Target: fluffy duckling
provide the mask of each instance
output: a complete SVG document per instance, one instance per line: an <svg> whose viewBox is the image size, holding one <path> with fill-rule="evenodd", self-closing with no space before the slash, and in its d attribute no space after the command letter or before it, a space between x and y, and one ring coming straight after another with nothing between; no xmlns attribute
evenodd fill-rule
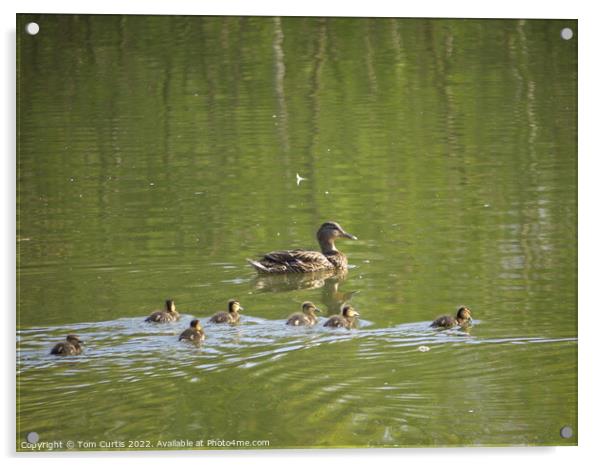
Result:
<svg viewBox="0 0 602 466"><path fill-rule="evenodd" d="M228 323L233 324L239 322L240 318L239 310L245 310L236 299L232 299L228 301L228 311L222 311L215 314L209 319L209 323Z"/></svg>
<svg viewBox="0 0 602 466"><path fill-rule="evenodd" d="M259 273L283 273L287 272L300 273L319 271L320 270L347 269L348 262L346 256L335 248L335 240L338 238L345 238L357 240L355 236L346 232L338 223L330 221L321 225L317 233L317 239L322 252L305 250L294 250L274 251L264 255L261 259L257 260L246 259Z"/></svg>
<svg viewBox="0 0 602 466"><path fill-rule="evenodd" d="M179 341L185 340L190 341L197 343L205 340L205 334L200 322L198 319L195 319L190 322L190 327L185 330L181 333L179 337Z"/></svg>
<svg viewBox="0 0 602 466"><path fill-rule="evenodd" d="M451 328L456 326L465 327L472 323L471 311L467 307L463 306L458 309L456 316L446 315L439 317L431 323L430 327L435 328Z"/></svg>
<svg viewBox="0 0 602 466"><path fill-rule="evenodd" d="M84 342L74 335L69 335L66 337L66 341L58 343L52 348L50 354L55 355L67 356L68 355L78 355L82 353L83 346Z"/></svg>
<svg viewBox="0 0 602 466"><path fill-rule="evenodd" d="M324 325L326 327L343 327L349 329L356 326L356 319L360 314L356 311L349 305L343 305L341 309L341 314L332 316L328 320Z"/></svg>
<svg viewBox="0 0 602 466"><path fill-rule="evenodd" d="M174 300L168 299L166 302L166 309L162 311L156 311L146 318L145 322L163 323L174 322L179 320L180 316L176 309Z"/></svg>
<svg viewBox="0 0 602 466"><path fill-rule="evenodd" d="M300 326L314 326L317 322L317 318L315 314L317 312L322 312L311 302L307 301L302 304L302 312L298 312L291 315L288 319L286 323L287 325Z"/></svg>

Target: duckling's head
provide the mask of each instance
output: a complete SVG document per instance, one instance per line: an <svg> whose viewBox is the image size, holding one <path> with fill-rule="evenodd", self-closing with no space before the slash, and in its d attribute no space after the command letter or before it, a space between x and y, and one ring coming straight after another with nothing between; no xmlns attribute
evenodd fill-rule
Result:
<svg viewBox="0 0 602 466"><path fill-rule="evenodd" d="M197 319L193 319L190 323L190 328L191 328L198 330L202 330L202 327L200 321Z"/></svg>
<svg viewBox="0 0 602 466"><path fill-rule="evenodd" d="M470 321L472 320L471 313L470 309L464 306L463 306L458 309L457 314L457 319L460 320L466 320Z"/></svg>
<svg viewBox="0 0 602 466"><path fill-rule="evenodd" d="M302 309L304 314L306 314L310 315L315 313L316 312L320 313L321 311L320 309L315 306L312 302L308 301L307 301L302 304Z"/></svg>
<svg viewBox="0 0 602 466"><path fill-rule="evenodd" d="M352 306L348 305L343 305L341 309L341 312L344 317L352 318L356 317L360 315Z"/></svg>
<svg viewBox="0 0 602 466"><path fill-rule="evenodd" d="M80 345L84 344L84 341L79 338L78 336L74 335L68 335L66 338L67 341L75 345Z"/></svg>
<svg viewBox="0 0 602 466"><path fill-rule="evenodd" d="M322 224L319 229L317 233L317 238L320 243L333 241L333 240L341 237L356 240L358 238L351 234L346 232L337 222L329 221Z"/></svg>
<svg viewBox="0 0 602 466"><path fill-rule="evenodd" d="M176 310L175 304L174 300L170 299L167 299L166 302L166 308L167 312L175 312Z"/></svg>
<svg viewBox="0 0 602 466"><path fill-rule="evenodd" d="M244 309L237 300L233 299L232 299L228 301L228 311L231 313L236 313L241 310L245 310Z"/></svg>

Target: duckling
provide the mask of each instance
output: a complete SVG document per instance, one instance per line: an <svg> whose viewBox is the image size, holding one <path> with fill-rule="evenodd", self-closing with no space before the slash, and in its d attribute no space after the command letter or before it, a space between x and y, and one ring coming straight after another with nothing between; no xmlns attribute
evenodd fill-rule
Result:
<svg viewBox="0 0 602 466"><path fill-rule="evenodd" d="M205 340L205 334L200 322L198 319L195 319L190 322L190 327L185 330L181 333L179 337L179 341L185 340L190 341L197 343Z"/></svg>
<svg viewBox="0 0 602 466"><path fill-rule="evenodd" d="M317 239L322 252L303 250L294 250L274 251L267 254L259 260L246 259L259 273L283 273L288 272L301 273L332 269L347 269L348 262L346 256L335 248L335 240L338 238L345 238L357 240L357 237L344 231L342 227L336 222L330 221L321 225L317 233Z"/></svg>
<svg viewBox="0 0 602 466"><path fill-rule="evenodd" d="M286 323L287 325L300 326L314 326L317 322L317 318L315 314L316 312L320 313L321 311L311 302L307 301L302 304L302 312L298 312L291 315L288 319Z"/></svg>
<svg viewBox="0 0 602 466"><path fill-rule="evenodd" d="M85 343L77 337L79 336L71 335L66 336L66 341L58 343L52 348L50 354L55 355L67 356L68 355L78 355L82 353L82 345Z"/></svg>
<svg viewBox="0 0 602 466"><path fill-rule="evenodd" d="M145 322L163 323L174 322L179 320L180 314L176 311L175 302L169 298L166 302L166 309L163 311L156 311L146 318Z"/></svg>
<svg viewBox="0 0 602 466"><path fill-rule="evenodd" d="M435 328L451 328L456 326L465 327L472 323L471 311L467 307L463 306L459 308L455 317L449 315L445 315L437 318L431 323L430 327Z"/></svg>
<svg viewBox="0 0 602 466"><path fill-rule="evenodd" d="M356 326L356 317L361 315L356 311L349 305L343 305L341 309L341 314L337 315L331 316L328 320L324 325L326 327L344 327L350 329Z"/></svg>
<svg viewBox="0 0 602 466"><path fill-rule="evenodd" d="M209 319L209 323L229 323L233 324L239 322L240 318L239 310L245 310L236 299L232 299L228 301L228 311L222 311L215 314Z"/></svg>

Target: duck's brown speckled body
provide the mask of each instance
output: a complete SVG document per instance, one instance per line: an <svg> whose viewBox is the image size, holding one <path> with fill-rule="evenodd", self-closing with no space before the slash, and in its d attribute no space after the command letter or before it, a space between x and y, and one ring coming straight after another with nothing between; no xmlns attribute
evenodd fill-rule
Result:
<svg viewBox="0 0 602 466"><path fill-rule="evenodd" d="M185 330L181 333L179 337L179 341L191 341L197 343L201 342L201 341L205 340L205 334L200 323L199 319L195 319L190 322L190 327Z"/></svg>
<svg viewBox="0 0 602 466"><path fill-rule="evenodd" d="M450 328L458 326L463 327L469 326L472 322L471 311L467 307L463 306L458 309L456 316L446 315L440 317L436 319L431 323L430 327L435 328Z"/></svg>
<svg viewBox="0 0 602 466"><path fill-rule="evenodd" d="M170 300L166 300L166 309L162 311L155 311L145 319L145 322L158 323L165 323L178 321L180 317L179 313L176 310L175 304L173 300L169 299Z"/></svg>
<svg viewBox="0 0 602 466"><path fill-rule="evenodd" d="M209 323L226 323L235 324L240 321L240 315L239 311L244 309L237 300L232 299L228 301L228 311L222 311L215 314L209 319Z"/></svg>
<svg viewBox="0 0 602 466"><path fill-rule="evenodd" d="M78 355L82 353L83 347L84 342L74 335L69 335L66 337L66 341L58 343L52 348L50 354L55 355L65 356L72 355Z"/></svg>
<svg viewBox="0 0 602 466"><path fill-rule="evenodd" d="M302 308L302 312L295 313L291 315L288 319L286 323L287 325L298 326L314 326L317 322L317 318L315 314L317 312L321 312L313 303L308 301L303 303Z"/></svg>
<svg viewBox="0 0 602 466"><path fill-rule="evenodd" d="M349 329L355 327L357 323L357 318L360 314L356 311L349 305L343 305L341 309L341 314L330 317L324 325L326 327L331 327L338 328L343 327Z"/></svg>
<svg viewBox="0 0 602 466"><path fill-rule="evenodd" d="M317 239L322 252L297 249L293 250L274 251L264 255L259 261L248 259L249 263L260 273L287 273L285 272L297 273L312 272L321 270L338 269L346 269L348 264L346 256L335 248L335 240L338 238L347 238L357 240L355 236L345 232L339 224L335 222L327 222L322 224L317 233Z"/></svg>

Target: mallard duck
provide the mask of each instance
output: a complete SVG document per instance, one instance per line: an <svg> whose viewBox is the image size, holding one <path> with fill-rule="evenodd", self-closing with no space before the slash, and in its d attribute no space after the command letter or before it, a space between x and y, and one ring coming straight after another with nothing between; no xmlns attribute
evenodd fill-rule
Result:
<svg viewBox="0 0 602 466"><path fill-rule="evenodd" d="M314 326L317 322L317 318L315 314L317 312L322 312L311 302L307 301L302 304L302 312L298 312L291 315L288 319L286 323L287 325L300 326Z"/></svg>
<svg viewBox="0 0 602 466"><path fill-rule="evenodd" d="M166 302L166 309L162 311L156 311L146 318L145 322L163 323L174 322L179 320L180 316L176 309L174 300L168 299Z"/></svg>
<svg viewBox="0 0 602 466"><path fill-rule="evenodd" d="M349 305L343 305L341 309L341 314L337 315L331 316L328 320L324 325L326 327L343 327L349 329L356 326L356 319L360 314L356 311Z"/></svg>
<svg viewBox="0 0 602 466"><path fill-rule="evenodd" d="M354 240L358 240L355 236L345 232L339 224L335 222L327 222L322 224L317 233L317 239L322 252L303 250L294 250L274 251L267 254L260 260L247 259L250 264L259 272L264 273L283 273L288 272L301 273L332 269L346 269L348 264L346 256L335 248L335 240L338 238L348 238Z"/></svg>
<svg viewBox="0 0 602 466"><path fill-rule="evenodd" d="M186 340L186 341L199 342L205 340L205 334L200 322L198 319L195 319L190 322L190 326L179 335L179 341Z"/></svg>
<svg viewBox="0 0 602 466"><path fill-rule="evenodd" d="M52 348L50 354L57 355L65 356L70 355L77 355L81 354L82 350L82 346L84 342L74 335L69 335L66 337L66 341L58 343Z"/></svg>
<svg viewBox="0 0 602 466"><path fill-rule="evenodd" d="M239 310L245 310L236 299L232 299L228 301L228 311L222 311L215 314L209 319L209 323L239 323L240 317Z"/></svg>
<svg viewBox="0 0 602 466"><path fill-rule="evenodd" d="M462 305L457 312L456 317L449 315L445 315L437 318L431 323L430 327L437 328L451 328L456 326L465 327L471 324L472 320L471 313L470 309Z"/></svg>

